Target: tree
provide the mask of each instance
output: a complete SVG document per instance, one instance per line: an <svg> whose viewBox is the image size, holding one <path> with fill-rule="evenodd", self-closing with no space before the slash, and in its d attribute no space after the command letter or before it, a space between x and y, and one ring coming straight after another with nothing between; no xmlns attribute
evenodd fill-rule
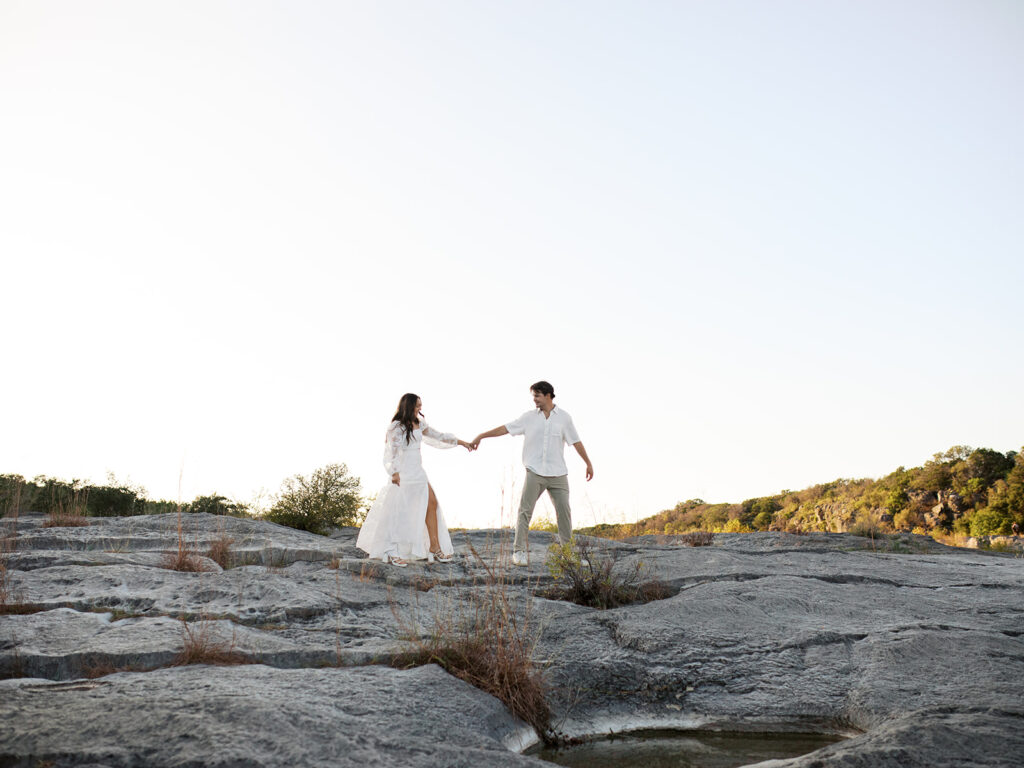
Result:
<svg viewBox="0 0 1024 768"><path fill-rule="evenodd" d="M216 515L226 515L238 517L245 517L248 513L247 507L244 503L233 502L215 492L212 496L197 496L188 506L188 512L193 513L204 513Z"/></svg>
<svg viewBox="0 0 1024 768"><path fill-rule="evenodd" d="M952 470L953 489L962 496L969 499L973 505L978 505L983 501L985 492L996 480L1004 478L1014 467L1016 453L1005 454L989 449L982 448L974 450L966 459L955 464Z"/></svg>
<svg viewBox="0 0 1024 768"><path fill-rule="evenodd" d="M739 518L744 526L754 528L758 530L767 530L772 521L773 513L783 508L776 499L771 497L758 497L753 499L749 499L741 503L742 511Z"/></svg>
<svg viewBox="0 0 1024 768"><path fill-rule="evenodd" d="M16 514L25 509L31 509L33 498L37 489L34 483L26 481L23 476L15 474L0 474L0 516Z"/></svg>
<svg viewBox="0 0 1024 768"><path fill-rule="evenodd" d="M912 475L911 473L901 466L880 481L880 485L885 493L883 504L888 514L894 516L907 507L909 499L907 491Z"/></svg>
<svg viewBox="0 0 1024 768"><path fill-rule="evenodd" d="M265 519L282 525L323 535L328 534L331 528L359 524L364 516L362 512L363 500L361 494L360 479L350 476L346 464L332 464L316 470L309 478L302 475L296 475L284 481L275 503L265 515Z"/></svg>
<svg viewBox="0 0 1024 768"><path fill-rule="evenodd" d="M917 484L921 489L936 493L949 488L951 483L950 462L945 461L943 453L936 453L930 461L926 462L919 477Z"/></svg>

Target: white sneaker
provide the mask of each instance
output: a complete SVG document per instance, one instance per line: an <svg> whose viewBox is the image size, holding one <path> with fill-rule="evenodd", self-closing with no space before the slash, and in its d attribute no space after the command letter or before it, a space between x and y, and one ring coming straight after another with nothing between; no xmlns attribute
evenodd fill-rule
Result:
<svg viewBox="0 0 1024 768"><path fill-rule="evenodd" d="M512 560L513 564L517 566L528 566L528 560L527 553L523 551L517 551L513 553Z"/></svg>

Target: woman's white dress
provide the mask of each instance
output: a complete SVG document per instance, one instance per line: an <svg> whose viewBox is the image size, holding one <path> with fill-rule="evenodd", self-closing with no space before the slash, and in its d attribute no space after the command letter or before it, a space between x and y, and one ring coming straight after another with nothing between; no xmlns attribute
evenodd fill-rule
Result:
<svg viewBox="0 0 1024 768"><path fill-rule="evenodd" d="M420 426L414 429L407 443L404 427L398 422L392 422L387 431L384 464L389 480L378 494L369 511L358 536L356 545L371 557L386 560L388 555L404 559L434 559L429 550L429 537L425 520L429 493L428 488L429 482L422 465L420 444L425 443L438 448L449 448L458 446L457 438L453 434L436 432L421 419ZM436 514L439 547L445 555L452 555L453 547L441 508L439 503ZM391 475L399 472L400 486L391 483Z"/></svg>

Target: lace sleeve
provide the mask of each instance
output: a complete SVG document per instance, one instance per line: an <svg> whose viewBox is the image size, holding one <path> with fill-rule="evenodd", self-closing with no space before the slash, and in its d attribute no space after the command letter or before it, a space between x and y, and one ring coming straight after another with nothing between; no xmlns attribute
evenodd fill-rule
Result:
<svg viewBox="0 0 1024 768"><path fill-rule="evenodd" d="M431 427L424 422L423 427L423 439L426 444L436 448L451 448L458 446L458 440L456 436L450 433L441 433Z"/></svg>
<svg viewBox="0 0 1024 768"><path fill-rule="evenodd" d="M405 446L405 437L404 430L399 422L392 422L391 426L387 429L385 450L383 460L385 471L390 475L398 471L400 464L399 460Z"/></svg>

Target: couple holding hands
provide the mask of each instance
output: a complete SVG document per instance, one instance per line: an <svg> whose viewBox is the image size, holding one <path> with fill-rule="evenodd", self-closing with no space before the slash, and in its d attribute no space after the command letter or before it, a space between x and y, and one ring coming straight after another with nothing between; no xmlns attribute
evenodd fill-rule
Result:
<svg viewBox="0 0 1024 768"><path fill-rule="evenodd" d="M563 455L563 444L572 445L586 463L586 480L593 478L593 467L569 414L554 405L555 390L549 382L539 381L530 387L535 407L513 421L478 435L472 442L465 442L448 433L441 433L426 424L422 414L422 401L416 394L403 394L387 432L384 465L391 480L376 497L361 528L356 544L372 558L377 558L398 567L405 567L411 558L446 563L451 561L454 551L442 512L422 465L420 448L422 443L441 448L461 446L470 451L476 450L483 439L507 434L524 436L523 459L527 472L519 508L513 550L513 564L527 566L527 531L536 502L544 491L548 492L556 511L559 541L568 542L572 532L567 469Z"/></svg>

